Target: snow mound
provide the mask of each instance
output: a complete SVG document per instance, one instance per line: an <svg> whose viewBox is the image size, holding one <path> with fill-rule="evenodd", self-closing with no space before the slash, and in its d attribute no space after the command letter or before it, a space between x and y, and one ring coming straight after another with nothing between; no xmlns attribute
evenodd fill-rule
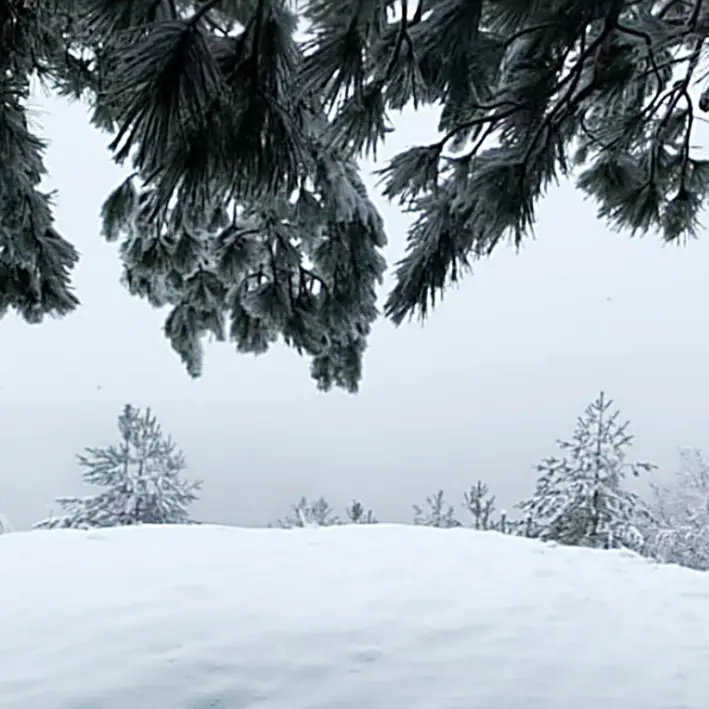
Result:
<svg viewBox="0 0 709 709"><path fill-rule="evenodd" d="M384 525L258 531L210 526L126 528L96 531L38 531L0 536L0 709L377 709L706 709L709 701L706 672L709 662L709 575L652 563L629 554L555 547L491 533Z"/></svg>

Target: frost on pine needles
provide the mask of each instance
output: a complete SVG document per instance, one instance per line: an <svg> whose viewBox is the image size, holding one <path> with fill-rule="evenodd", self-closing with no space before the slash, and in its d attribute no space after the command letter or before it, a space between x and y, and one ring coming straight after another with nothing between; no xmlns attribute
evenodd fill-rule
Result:
<svg viewBox="0 0 709 709"><path fill-rule="evenodd" d="M440 108L439 136L396 155L381 171L384 194L413 213L406 255L398 265L384 311L398 324L412 315L426 316L451 282L507 240L518 245L532 232L538 201L558 178L573 174L609 224L632 233L658 229L667 241L678 242L695 233L709 186L709 162L696 155L691 138L700 113L709 109L704 43L709 31L708 3L640 0L298 0L3 0L0 11L0 310L14 308L30 321L70 312L78 304L69 281L78 253L54 228L48 196L40 191L43 144L29 129L27 101L34 76L62 95L89 102L93 125L112 134L110 148L117 163L129 164L133 172L107 199L102 210L104 237L119 244L124 283L132 294L169 309L164 332L192 375L201 373L204 337L232 341L240 352L263 353L279 338L308 357L318 386L357 390L368 333L377 315L377 288L385 269L383 224L359 176L356 161L360 155L374 155L391 129L390 114L408 105Z"/></svg>
<svg viewBox="0 0 709 709"><path fill-rule="evenodd" d="M628 450L632 444L632 437L627 432L628 422L619 422L619 412L613 408L613 403L602 391L598 398L588 406L578 421L571 440L558 442L561 455L544 460L536 467L539 475L534 495L518 506L526 514L527 535L564 544L600 548L624 547L639 550L644 544L642 529L648 527L649 513L639 496L625 487L627 476L636 477L642 472L651 470L655 466L642 462L633 462L628 459Z"/></svg>
<svg viewBox="0 0 709 709"><path fill-rule="evenodd" d="M201 481L189 481L183 477L186 470L184 456L169 436L165 435L150 409L143 411L126 404L118 420L121 443L104 448L88 448L78 457L85 483L101 487L104 491L92 496L57 499L62 514L50 517L37 524L36 528L81 528L108 527L141 524L182 524L191 522L188 508L198 497Z"/></svg>

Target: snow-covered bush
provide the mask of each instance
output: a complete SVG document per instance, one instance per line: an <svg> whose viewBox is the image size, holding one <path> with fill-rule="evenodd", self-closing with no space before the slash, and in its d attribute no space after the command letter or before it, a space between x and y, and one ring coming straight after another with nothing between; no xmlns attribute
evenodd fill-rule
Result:
<svg viewBox="0 0 709 709"><path fill-rule="evenodd" d="M297 503L292 506L291 512L278 522L278 526L285 528L296 528L310 526L330 526L341 523L339 518L325 497L322 496L314 500L310 500L303 495Z"/></svg>
<svg viewBox="0 0 709 709"><path fill-rule="evenodd" d="M347 508L346 513L348 521L353 524L373 524L378 522L372 510L367 508L358 500L353 500Z"/></svg>
<svg viewBox="0 0 709 709"><path fill-rule="evenodd" d="M414 505L414 524L419 525L443 528L453 528L463 526L456 516L454 507L446 502L444 491L441 489L431 496L427 497L425 506Z"/></svg>
<svg viewBox="0 0 709 709"><path fill-rule="evenodd" d="M650 525L646 550L651 555L659 560L702 570L709 570L709 464L700 450L681 450L681 465L671 479L663 483L652 483L653 494L650 506L654 522Z"/></svg>

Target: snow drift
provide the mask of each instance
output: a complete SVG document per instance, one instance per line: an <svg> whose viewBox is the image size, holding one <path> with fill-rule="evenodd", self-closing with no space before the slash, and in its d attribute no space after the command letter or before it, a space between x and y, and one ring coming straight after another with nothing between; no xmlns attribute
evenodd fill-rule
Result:
<svg viewBox="0 0 709 709"><path fill-rule="evenodd" d="M709 704L709 575L650 562L628 554L554 547L491 533L384 525L290 530L252 530L211 526L126 528L101 531L38 531L0 536L0 709L396 709L705 709Z"/></svg>

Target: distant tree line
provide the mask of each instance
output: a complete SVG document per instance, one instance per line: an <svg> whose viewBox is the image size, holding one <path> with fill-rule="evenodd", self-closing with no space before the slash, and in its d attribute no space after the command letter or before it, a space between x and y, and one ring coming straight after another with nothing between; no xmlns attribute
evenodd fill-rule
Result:
<svg viewBox="0 0 709 709"><path fill-rule="evenodd" d="M653 483L651 500L645 500L628 486L628 481L657 469L652 463L631 460L630 452L634 438L628 433L629 421L622 421L611 400L602 391L579 418L570 439L557 441L557 454L542 460L536 467L537 479L533 495L515 505L515 516L497 508L496 498L485 481L479 480L463 493L461 505L450 504L441 488L411 509L413 524L449 529L464 527L532 538L566 545L608 549L628 549L660 561L678 564L709 571L709 465L699 451L683 451L681 471L661 485ZM277 525L286 528L377 522L374 513L355 500L340 518L323 496L312 501L303 497Z"/></svg>
<svg viewBox="0 0 709 709"><path fill-rule="evenodd" d="M287 529L294 528L331 526L341 524L373 524L378 522L371 509L366 508L359 500L353 500L345 510L345 517L340 517L323 496L313 500L303 497L292 506L290 512L278 521L277 526Z"/></svg>
<svg viewBox="0 0 709 709"><path fill-rule="evenodd" d="M532 496L515 504L512 516L497 507L496 498L486 482L479 480L463 493L461 504L451 504L441 488L412 508L412 524L449 529L466 527L474 530L520 536L567 545L607 549L626 548L663 562L675 563L701 570L709 570L709 464L699 450L682 451L680 469L661 484L652 482L650 500L645 500L628 486L628 481L655 470L653 463L634 461L629 454L634 440L612 401L602 391L579 417L570 439L557 441L557 454L544 459L536 466L537 478ZM185 457L169 435L165 434L150 409L142 410L126 403L117 419L118 442L106 447L88 447L77 458L84 482L99 491L82 497L64 497L56 500L57 510L34 526L40 529L109 527L142 524L195 524L188 510L197 499L203 482L187 479ZM339 515L324 496L312 499L303 496L276 525L283 528L322 527L344 524L376 524L378 520L373 510L355 498ZM0 534L12 531L8 521L0 513Z"/></svg>

